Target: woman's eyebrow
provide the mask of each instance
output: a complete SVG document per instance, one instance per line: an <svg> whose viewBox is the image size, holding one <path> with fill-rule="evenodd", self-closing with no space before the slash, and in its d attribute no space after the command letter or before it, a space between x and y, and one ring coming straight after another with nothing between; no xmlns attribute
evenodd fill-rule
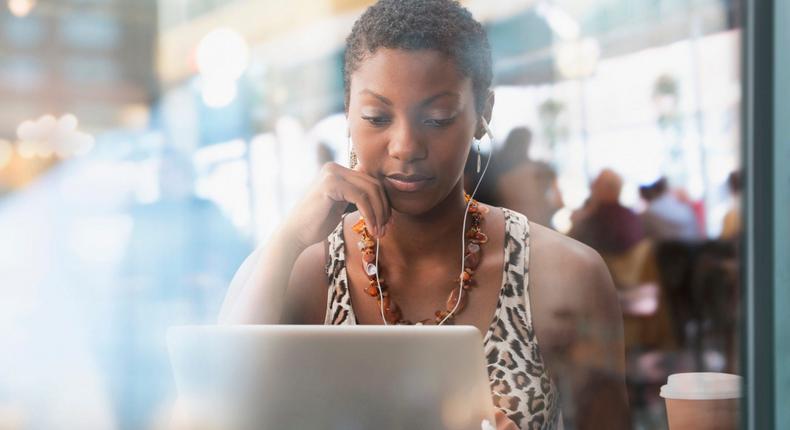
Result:
<svg viewBox="0 0 790 430"><path fill-rule="evenodd" d="M359 92L359 94L368 94L378 99L385 104L391 106L392 102L387 98L368 89L364 89Z"/></svg>
<svg viewBox="0 0 790 430"><path fill-rule="evenodd" d="M460 94L456 92L450 91L444 91L429 97L422 102L421 105L426 106L430 104L436 100L443 97L447 97L460 98Z"/></svg>
<svg viewBox="0 0 790 430"><path fill-rule="evenodd" d="M429 97L420 103L422 106L426 106L443 97L447 97L460 98L460 94L456 92L450 91L443 91ZM391 100L369 89L364 89L359 92L359 94L367 94L372 96L376 98L385 104L389 106L393 104Z"/></svg>

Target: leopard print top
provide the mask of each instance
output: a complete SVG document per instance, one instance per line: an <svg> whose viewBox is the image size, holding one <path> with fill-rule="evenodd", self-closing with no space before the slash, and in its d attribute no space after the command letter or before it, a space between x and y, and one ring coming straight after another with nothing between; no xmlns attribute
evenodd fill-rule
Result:
<svg viewBox="0 0 790 430"><path fill-rule="evenodd" d="M529 226L525 215L503 208L505 221L504 270L502 285L494 318L484 338L484 349L494 404L522 429L553 429L561 427L558 392L544 365L532 324L528 284L529 256ZM326 269L329 285L325 325L353 325L357 324L348 289L343 234L343 220L328 238L329 250Z"/></svg>

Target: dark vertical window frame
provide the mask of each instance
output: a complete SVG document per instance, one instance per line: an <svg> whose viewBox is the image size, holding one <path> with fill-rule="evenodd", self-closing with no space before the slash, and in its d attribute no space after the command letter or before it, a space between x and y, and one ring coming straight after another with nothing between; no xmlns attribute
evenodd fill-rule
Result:
<svg viewBox="0 0 790 430"><path fill-rule="evenodd" d="M756 430L786 428L790 423L790 322L790 274L790 260L788 226L790 219L790 142L790 56L790 6L786 0L745 0L746 18L743 35L743 143L744 188L743 289L744 316L742 343L742 371L745 377L743 428Z"/></svg>
<svg viewBox="0 0 790 430"><path fill-rule="evenodd" d="M775 80L774 119L775 129L773 142L774 148L773 170L774 176L774 298L775 370L774 381L775 429L790 429L790 3L786 0L775 0L774 27L775 55L774 72Z"/></svg>

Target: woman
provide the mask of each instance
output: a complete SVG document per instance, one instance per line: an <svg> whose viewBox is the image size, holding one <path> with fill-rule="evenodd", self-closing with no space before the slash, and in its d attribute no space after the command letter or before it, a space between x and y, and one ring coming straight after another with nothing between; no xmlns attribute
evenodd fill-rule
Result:
<svg viewBox="0 0 790 430"><path fill-rule="evenodd" d="M333 163L325 165L318 181L265 248L255 252L245 261L233 281L219 319L222 323L368 324L397 323L447 323L475 325L485 336L485 349L499 428L555 428L559 420L560 398L565 428L619 428L627 426L627 405L623 377L623 346L619 310L611 280L599 256L590 248L527 221L524 216L506 209L471 203L466 222L469 243L461 244L467 207L461 174L473 139L482 139L493 107L491 55L484 31L467 10L450 0L381 0L360 16L348 38L345 60L345 98L350 137L359 164L352 170ZM465 246L465 286L458 294L461 247ZM342 216L350 202L360 210Z"/></svg>

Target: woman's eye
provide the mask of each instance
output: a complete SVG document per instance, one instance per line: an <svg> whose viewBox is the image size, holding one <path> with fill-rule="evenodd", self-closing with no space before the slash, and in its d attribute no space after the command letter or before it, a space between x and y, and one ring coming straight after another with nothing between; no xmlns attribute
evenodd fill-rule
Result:
<svg viewBox="0 0 790 430"><path fill-rule="evenodd" d="M428 119L424 120L424 124L431 127L439 128L449 126L454 120L454 118L448 118L446 119Z"/></svg>
<svg viewBox="0 0 790 430"><path fill-rule="evenodd" d="M363 116L362 119L366 121L375 126L382 126L386 125L390 122L389 118L380 116Z"/></svg>

